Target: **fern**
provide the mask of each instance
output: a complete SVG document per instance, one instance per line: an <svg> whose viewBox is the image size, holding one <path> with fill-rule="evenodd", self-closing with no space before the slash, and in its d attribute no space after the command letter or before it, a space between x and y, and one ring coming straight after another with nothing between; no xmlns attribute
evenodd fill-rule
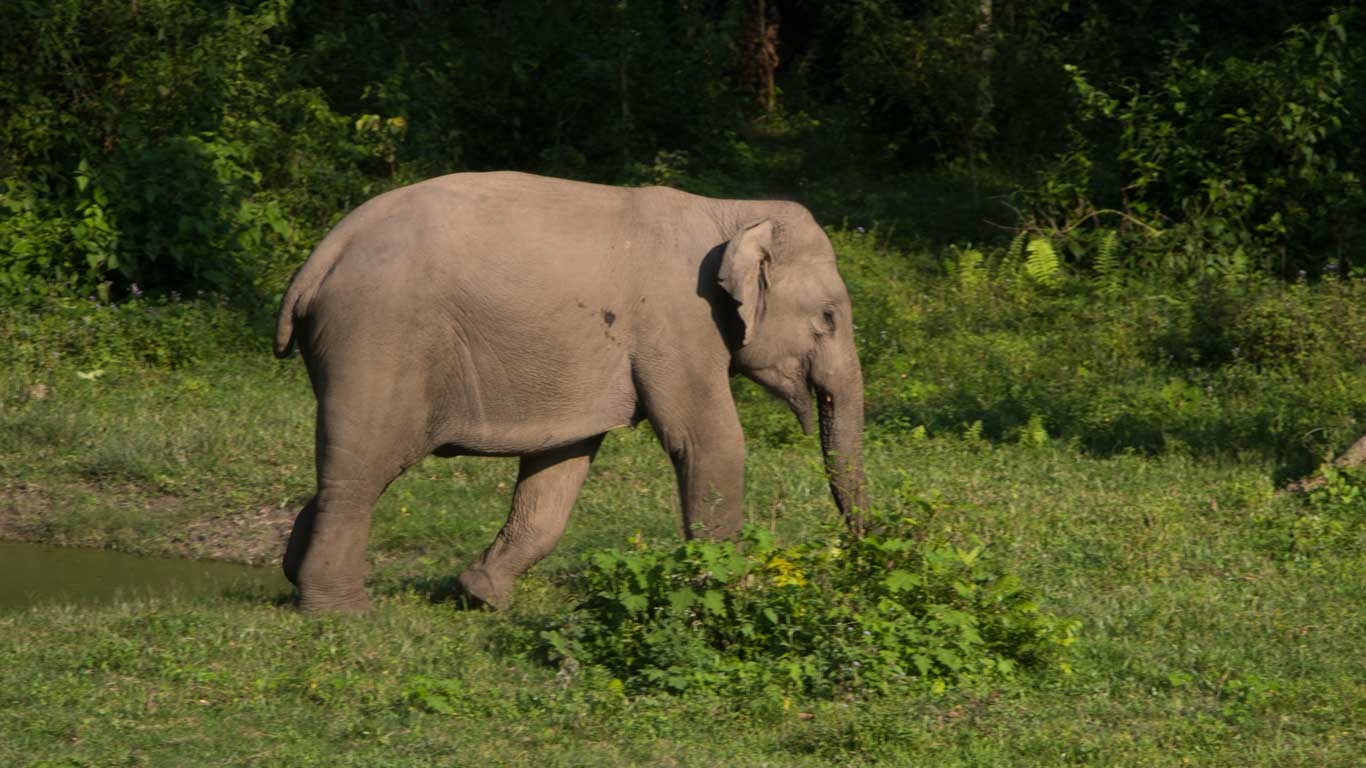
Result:
<svg viewBox="0 0 1366 768"><path fill-rule="evenodd" d="M1037 413L1031 415L1026 425L1022 427L1018 436L1018 440L1021 445L1036 447L1042 447L1048 445L1049 435L1045 427L1043 417Z"/></svg>
<svg viewBox="0 0 1366 768"><path fill-rule="evenodd" d="M1063 277L1062 267L1057 255L1049 241L1043 238L1034 238L1028 243L1027 250L1028 254L1023 265L1026 273L1033 281L1046 287L1056 287L1061 284Z"/></svg>
<svg viewBox="0 0 1366 768"><path fill-rule="evenodd" d="M1009 274L1014 272L1018 260L1024 255L1028 234L1024 231L1020 231L1014 237L1002 256L1000 262L1000 274Z"/></svg>
<svg viewBox="0 0 1366 768"><path fill-rule="evenodd" d="M971 288L983 282L985 277L985 259L982 253L975 249L967 249L956 252L956 258L949 258L946 263L947 270L951 277L955 278L963 288Z"/></svg>
<svg viewBox="0 0 1366 768"><path fill-rule="evenodd" d="M1100 291L1103 295L1110 296L1118 295L1122 291L1124 279L1123 267L1120 263L1117 254L1117 233L1113 230L1108 230L1101 239L1094 260L1094 268L1100 283Z"/></svg>

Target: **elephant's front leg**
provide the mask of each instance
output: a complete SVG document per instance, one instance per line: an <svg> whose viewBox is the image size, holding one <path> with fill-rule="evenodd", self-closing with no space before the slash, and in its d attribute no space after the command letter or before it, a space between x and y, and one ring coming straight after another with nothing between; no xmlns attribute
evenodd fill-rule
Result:
<svg viewBox="0 0 1366 768"><path fill-rule="evenodd" d="M562 448L522 457L511 513L493 542L474 563L459 576L459 584L468 595L492 607L502 607L507 604L514 581L552 550L561 537L592 460L603 438L599 435Z"/></svg>
<svg viewBox="0 0 1366 768"><path fill-rule="evenodd" d="M743 501L745 452L744 438L726 376L720 376L713 380L683 382L651 392L646 404L649 417L673 463L678 480L685 536L717 539L732 538L738 534L744 523Z"/></svg>

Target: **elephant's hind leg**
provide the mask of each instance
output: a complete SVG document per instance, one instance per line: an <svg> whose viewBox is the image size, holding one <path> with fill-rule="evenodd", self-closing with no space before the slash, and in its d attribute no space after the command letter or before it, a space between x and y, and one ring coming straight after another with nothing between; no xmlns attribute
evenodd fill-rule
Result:
<svg viewBox="0 0 1366 768"><path fill-rule="evenodd" d="M552 550L564 532L571 510L603 436L599 435L562 448L522 457L510 516L493 542L474 563L459 576L459 584L468 595L491 607L502 607L507 604L514 581Z"/></svg>
<svg viewBox="0 0 1366 768"><path fill-rule="evenodd" d="M306 612L340 611L361 613L371 607L363 585L369 568L365 556L372 507L391 481L401 473L406 455L401 446L406 424L393 422L372 411L357 418L338 408L320 409L317 442L318 491L296 518L283 563L285 575L298 587L299 607Z"/></svg>

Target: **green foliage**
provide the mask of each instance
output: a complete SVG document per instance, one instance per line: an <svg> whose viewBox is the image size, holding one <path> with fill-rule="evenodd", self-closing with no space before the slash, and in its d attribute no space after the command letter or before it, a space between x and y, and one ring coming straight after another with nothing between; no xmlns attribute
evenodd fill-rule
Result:
<svg viewBox="0 0 1366 768"><path fill-rule="evenodd" d="M1104 230L1099 237L1099 244L1094 256L1093 266L1098 282L1098 291L1107 298L1114 299L1122 291L1124 279L1124 270L1117 253L1119 240L1118 233L1113 230Z"/></svg>
<svg viewBox="0 0 1366 768"><path fill-rule="evenodd" d="M349 2L340 14L335 3L299 0L297 35L307 66L331 101L351 109L405 115L411 126L409 140L398 148L399 162L430 175L466 168L540 168L574 178L616 173L659 152L695 149L730 126L740 112L730 45L740 19L735 4L712 2L682 4L652 0L628 2L515 0L494 5L468 1L434 5ZM678 119L680 105L687 105L688 119Z"/></svg>
<svg viewBox="0 0 1366 768"><path fill-rule="evenodd" d="M1019 668L1058 663L1063 649L1072 643L1078 624L1044 614L1017 576L1003 571L980 542L965 547L930 538L917 519L872 515L875 532L859 539L841 530L826 529L795 546L779 547L768 531L750 526L740 544L695 541L670 549L654 549L637 540L634 549L594 551L571 583L576 603L560 627L543 634L556 658L606 667L632 690L786 690L819 696L889 694L915 686L943 687L965 681L1011 678ZM918 500L913 506L931 517L936 513L933 503Z"/></svg>
<svg viewBox="0 0 1366 768"><path fill-rule="evenodd" d="M1308 506L1317 513L1337 518L1350 519L1359 525L1366 524L1366 468L1339 468L1331 464L1326 464L1322 470L1323 484L1310 491L1307 496Z"/></svg>
<svg viewBox="0 0 1366 768"><path fill-rule="evenodd" d="M1321 566L1326 558L1343 556L1359 558L1366 554L1366 468L1340 468L1330 463L1324 465L1319 472L1318 482L1310 490L1266 508L1257 515L1263 537L1263 544L1275 557L1294 563Z"/></svg>
<svg viewBox="0 0 1366 768"><path fill-rule="evenodd" d="M916 156L946 158L969 156L991 135L993 124L985 118L991 102L983 101L979 86L992 69L983 54L995 41L991 31L980 32L977 4L948 2L911 10L901 3L865 0L829 12L846 31L841 45L838 86L850 103L857 105L853 118L868 138L879 143L874 149L877 155L903 162Z"/></svg>
<svg viewBox="0 0 1366 768"><path fill-rule="evenodd" d="M136 371L143 368L174 369L205 363L236 353L264 351L265 345L252 334L248 319L219 295L186 300L174 295L156 298L136 297L119 304L102 304L79 299L49 298L32 307L20 305L0 308L0 366L12 374L32 377L30 384L59 372L68 376L74 368L89 375Z"/></svg>
<svg viewBox="0 0 1366 768"><path fill-rule="evenodd" d="M404 125L366 114L355 120L334 113L316 90L300 84L278 36L289 25L290 3L273 0L223 7L171 0L137 3L79 0L51 3L22 1L6 4L0 19L22 45L6 47L0 61L0 185L0 254L0 292L96 293L103 301L140 291L213 290L252 303L271 296L327 225L346 209L390 183L385 165Z"/></svg>
<svg viewBox="0 0 1366 768"><path fill-rule="evenodd" d="M1118 265L1122 238L1101 233L1096 270L1042 269L1040 240L1023 234L1007 248L950 249L943 263L949 279L904 267L916 257L879 248L865 236L835 232L834 239L854 302L870 422L900 434L921 425L932 435L957 435L980 420L984 437L1016 441L1033 432L1030 420L1041 419L1049 434L1099 452L1189 450L1204 454L1258 453L1302 472L1361 435L1366 417L1366 282L1333 278L1314 284L1287 284L1265 277L1211 278L1189 283L1166 280ZM1029 274L1031 257L1038 277L1048 275L1049 286Z"/></svg>
<svg viewBox="0 0 1366 768"><path fill-rule="evenodd" d="M1062 281L1061 264L1052 246L1046 238L1035 238L1030 240L1027 249L1028 255L1023 264L1024 271L1030 278L1041 285L1049 287L1057 287Z"/></svg>
<svg viewBox="0 0 1366 768"><path fill-rule="evenodd" d="M415 675L403 681L402 694L408 706L416 710L436 715L464 717L506 717L515 714L515 703L497 699L491 699L478 690L474 690L460 678L446 678L427 675Z"/></svg>
<svg viewBox="0 0 1366 768"><path fill-rule="evenodd" d="M0 21L17 43L0 51L0 295L57 294L119 301L139 291L217 292L244 306L270 305L308 250L341 215L386 188L451 171L513 168L616 183L658 183L726 197L798 196L825 221L883 222L886 239L961 242L966 236L991 241L1014 216L994 195L1021 186L1025 228L1040 236L1021 257L1053 289L1047 246L1063 267L1086 266L1107 242L1104 265L1186 276L1268 269L1284 276L1350 273L1362 265L1361 97L1363 13L1322 3L1212 2L1199 5L1046 2L989 4L943 0L913 6L881 0L842 3L628 2L382 3L371 0L256 0L225 5L179 0L18 0L0 6ZM777 103L758 107L748 93L755 50L777 58ZM759 46L753 15L767 7L776 38ZM1118 244L1086 229L1100 225L1118 231ZM1040 157L1060 159L1039 178Z"/></svg>
<svg viewBox="0 0 1366 768"><path fill-rule="evenodd" d="M1312 27L1291 26L1280 46L1253 58L1230 57L1214 62L1193 47L1194 27L1167 44L1163 66L1148 81L1124 80L1100 87L1079 67L1068 65L1081 106L1071 148L1036 188L1024 192L1030 204L1026 226L1058 235L1105 217L1131 231L1129 265L1174 275L1243 273L1254 267L1284 276L1342 271L1366 262L1366 244L1358 224L1366 213L1366 196L1361 181L1363 132L1352 111L1359 101L1351 86L1366 59L1349 42L1349 21L1336 12Z"/></svg>

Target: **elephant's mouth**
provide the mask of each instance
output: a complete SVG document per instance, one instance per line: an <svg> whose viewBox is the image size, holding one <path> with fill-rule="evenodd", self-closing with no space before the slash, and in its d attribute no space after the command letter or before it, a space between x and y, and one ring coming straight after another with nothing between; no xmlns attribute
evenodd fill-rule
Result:
<svg viewBox="0 0 1366 768"><path fill-rule="evenodd" d="M794 391L787 399L789 406L798 420L804 435L810 435L812 431L812 392L809 386L798 385L794 387Z"/></svg>
<svg viewBox="0 0 1366 768"><path fill-rule="evenodd" d="M778 369L770 369L766 371L756 371L747 375L773 396L787 404L797 419L804 434L811 435L813 427L813 390L817 388L811 380L809 363L802 363L793 371L785 371Z"/></svg>

